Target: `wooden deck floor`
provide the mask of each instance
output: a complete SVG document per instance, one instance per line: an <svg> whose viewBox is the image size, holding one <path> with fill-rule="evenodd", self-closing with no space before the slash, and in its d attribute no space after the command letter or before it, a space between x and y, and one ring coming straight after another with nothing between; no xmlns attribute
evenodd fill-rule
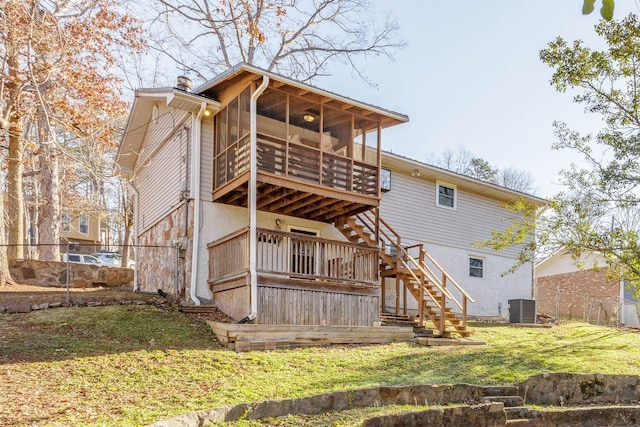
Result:
<svg viewBox="0 0 640 427"><path fill-rule="evenodd" d="M406 342L414 338L413 328L409 327L387 326L323 326L289 325L236 324L207 321L220 343L230 349L237 351L262 350L270 350L278 348L313 346L322 346L336 344L380 344L394 342Z"/></svg>

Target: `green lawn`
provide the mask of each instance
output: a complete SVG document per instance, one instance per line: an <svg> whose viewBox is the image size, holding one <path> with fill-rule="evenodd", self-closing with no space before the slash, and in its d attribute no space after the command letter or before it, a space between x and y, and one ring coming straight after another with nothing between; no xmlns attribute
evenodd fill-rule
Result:
<svg viewBox="0 0 640 427"><path fill-rule="evenodd" d="M449 348L430 348L407 343L385 345L295 349L266 352L237 353L221 348L206 325L197 318L174 311L163 311L151 306L111 306L90 308L67 308L12 315L0 315L0 425L141 425L184 412L240 402L297 397L329 391L360 388L383 384L442 383L504 384L518 382L533 374L545 372L586 372L640 374L640 335L636 332L571 323L549 329L525 329L493 324L473 324L474 338L486 341L489 345Z"/></svg>

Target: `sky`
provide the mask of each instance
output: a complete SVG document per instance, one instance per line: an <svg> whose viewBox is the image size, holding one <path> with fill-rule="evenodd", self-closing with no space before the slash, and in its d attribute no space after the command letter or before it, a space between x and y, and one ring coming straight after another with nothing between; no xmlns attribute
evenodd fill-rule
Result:
<svg viewBox="0 0 640 427"><path fill-rule="evenodd" d="M588 47L601 48L605 46L593 29L600 19L598 0L594 13L585 16L581 14L582 0L501 0L479 1L465 0L372 0L380 12L390 11L398 21L401 36L409 45L397 54L394 63L383 57L368 58L363 67L365 74L378 85L374 89L342 72L317 82L318 86L361 101L408 115L411 121L383 132L383 149L421 161L427 161L429 153L438 153L461 146L499 168L513 167L530 172L535 178L534 195L549 197L562 190L557 173L578 159L576 152L552 150L554 138L552 125L554 121L565 121L572 129L586 133L597 131L602 125L601 117L583 112L583 107L572 102L576 92L558 93L549 83L553 71L539 60L539 51L559 35L569 42L580 38ZM614 18L620 19L631 12L640 13L635 0L617 0Z"/></svg>

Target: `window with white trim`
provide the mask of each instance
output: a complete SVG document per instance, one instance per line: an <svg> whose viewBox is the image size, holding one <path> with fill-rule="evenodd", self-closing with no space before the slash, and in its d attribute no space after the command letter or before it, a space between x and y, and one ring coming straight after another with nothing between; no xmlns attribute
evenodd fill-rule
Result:
<svg viewBox="0 0 640 427"><path fill-rule="evenodd" d="M453 209L457 209L457 187L454 185L438 181L436 181L436 205L442 207Z"/></svg>
<svg viewBox="0 0 640 427"><path fill-rule="evenodd" d="M84 234L88 234L89 230L89 225L88 216L84 214L83 214L79 216L79 232Z"/></svg>
<svg viewBox="0 0 640 427"><path fill-rule="evenodd" d="M62 214L62 231L67 232L71 231L70 230L71 215L67 212L66 212Z"/></svg>
<svg viewBox="0 0 640 427"><path fill-rule="evenodd" d="M469 277L484 278L484 259L475 257L469 257Z"/></svg>

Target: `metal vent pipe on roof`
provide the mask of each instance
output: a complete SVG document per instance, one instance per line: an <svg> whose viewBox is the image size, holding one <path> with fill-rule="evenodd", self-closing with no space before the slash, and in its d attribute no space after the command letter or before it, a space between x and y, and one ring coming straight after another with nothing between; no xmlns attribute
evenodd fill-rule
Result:
<svg viewBox="0 0 640 427"><path fill-rule="evenodd" d="M186 76L178 76L177 79L176 88L180 90L182 90L186 92L191 92L192 88L192 83L190 78Z"/></svg>

